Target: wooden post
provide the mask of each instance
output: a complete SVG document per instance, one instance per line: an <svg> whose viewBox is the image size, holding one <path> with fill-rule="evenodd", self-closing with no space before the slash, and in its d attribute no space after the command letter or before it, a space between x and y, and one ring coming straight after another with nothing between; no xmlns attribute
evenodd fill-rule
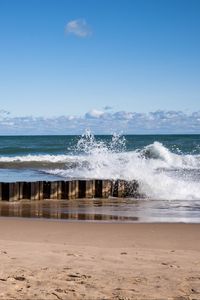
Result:
<svg viewBox="0 0 200 300"><path fill-rule="evenodd" d="M58 181L57 184L57 197L58 199L62 199L62 181Z"/></svg>
<svg viewBox="0 0 200 300"><path fill-rule="evenodd" d="M29 182L23 182L22 185L22 199L31 199L31 183Z"/></svg>
<svg viewBox="0 0 200 300"><path fill-rule="evenodd" d="M126 182L123 180L116 180L114 183L113 196L116 197L125 197L126 193Z"/></svg>
<svg viewBox="0 0 200 300"><path fill-rule="evenodd" d="M133 180L127 183L127 195L135 198L143 197L145 195L142 195L139 191L139 185L138 181L134 180Z"/></svg>
<svg viewBox="0 0 200 300"><path fill-rule="evenodd" d="M70 182L69 180L68 185L68 198L69 200L74 199L75 199L75 191L74 186L71 180Z"/></svg>
<svg viewBox="0 0 200 300"><path fill-rule="evenodd" d="M71 181L73 182L74 189L75 191L74 190L75 198L76 199L78 199L79 194L78 185L78 180Z"/></svg>
<svg viewBox="0 0 200 300"><path fill-rule="evenodd" d="M68 199L77 199L79 196L79 182L76 180L72 180L74 181L69 181L68 184L69 184L68 189Z"/></svg>
<svg viewBox="0 0 200 300"><path fill-rule="evenodd" d="M66 199L64 200L68 199L68 190L69 182L65 181L61 181L59 184L59 190L61 187L61 198L59 199ZM60 194L60 189L59 192Z"/></svg>
<svg viewBox="0 0 200 300"><path fill-rule="evenodd" d="M40 198L40 189L39 182L32 182L31 185L31 200L39 200Z"/></svg>
<svg viewBox="0 0 200 300"><path fill-rule="evenodd" d="M44 199L43 194L43 181L40 181L39 184L39 199L42 200Z"/></svg>
<svg viewBox="0 0 200 300"><path fill-rule="evenodd" d="M50 189L50 199L58 199L58 183L56 182L51 182L50 185L51 186Z"/></svg>
<svg viewBox="0 0 200 300"><path fill-rule="evenodd" d="M9 200L10 202L19 200L19 186L18 182L14 182L16 183L9 183Z"/></svg>
<svg viewBox="0 0 200 300"><path fill-rule="evenodd" d="M22 200L23 198L23 182L19 182L19 200Z"/></svg>
<svg viewBox="0 0 200 300"><path fill-rule="evenodd" d="M95 180L95 198L101 198L102 196L102 180Z"/></svg>
<svg viewBox="0 0 200 300"><path fill-rule="evenodd" d="M86 194L86 180L79 180L78 183L78 198L85 198Z"/></svg>
<svg viewBox="0 0 200 300"><path fill-rule="evenodd" d="M19 200L26 199L32 199L32 183L30 182L19 182Z"/></svg>
<svg viewBox="0 0 200 300"><path fill-rule="evenodd" d="M121 197L119 198L125 197L126 191L126 182L123 180L118 180L118 184L117 189L118 189L118 193L117 197Z"/></svg>
<svg viewBox="0 0 200 300"><path fill-rule="evenodd" d="M50 191L51 186L50 188L50 182L48 181L43 181L43 199L50 199L50 195L51 189Z"/></svg>
<svg viewBox="0 0 200 300"><path fill-rule="evenodd" d="M93 180L87 180L86 182L86 186L85 197L88 198L93 198L95 193L95 181Z"/></svg>
<svg viewBox="0 0 200 300"><path fill-rule="evenodd" d="M101 197L106 198L107 198L111 195L112 189L112 182L109 180L102 180L102 193Z"/></svg>
<svg viewBox="0 0 200 300"><path fill-rule="evenodd" d="M9 201L9 183L2 183L2 200L5 200Z"/></svg>

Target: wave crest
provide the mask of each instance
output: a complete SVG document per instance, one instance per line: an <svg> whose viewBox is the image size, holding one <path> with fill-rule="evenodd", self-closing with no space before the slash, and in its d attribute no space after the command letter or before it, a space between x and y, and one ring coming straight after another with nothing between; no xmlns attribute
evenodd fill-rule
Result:
<svg viewBox="0 0 200 300"><path fill-rule="evenodd" d="M172 152L168 149L161 143L156 141L156 142L147 146L142 150L140 151L141 155L142 156L147 159L161 160L159 161L164 162L165 162L165 167L171 168L175 167L176 168L187 168L196 169L200 167L200 155L190 155L176 154Z"/></svg>

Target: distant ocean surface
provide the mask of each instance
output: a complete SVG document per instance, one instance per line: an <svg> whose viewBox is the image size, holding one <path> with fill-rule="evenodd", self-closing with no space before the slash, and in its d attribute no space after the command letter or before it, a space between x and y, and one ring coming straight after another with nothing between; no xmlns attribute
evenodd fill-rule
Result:
<svg viewBox="0 0 200 300"><path fill-rule="evenodd" d="M0 182L21 181L52 180L84 179L96 178L115 179L138 180L140 192L148 199L167 200L200 200L200 135L132 135L94 136L88 131L82 136L0 136Z"/></svg>

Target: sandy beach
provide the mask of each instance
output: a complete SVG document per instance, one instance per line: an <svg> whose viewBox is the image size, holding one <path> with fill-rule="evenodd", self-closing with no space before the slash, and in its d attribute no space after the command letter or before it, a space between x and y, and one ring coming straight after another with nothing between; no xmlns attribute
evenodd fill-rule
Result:
<svg viewBox="0 0 200 300"><path fill-rule="evenodd" d="M200 299L200 224L118 224L71 222L8 218L0 218L0 256L1 260L0 277L0 299L139 299L172 299L176 300L191 299Z"/></svg>

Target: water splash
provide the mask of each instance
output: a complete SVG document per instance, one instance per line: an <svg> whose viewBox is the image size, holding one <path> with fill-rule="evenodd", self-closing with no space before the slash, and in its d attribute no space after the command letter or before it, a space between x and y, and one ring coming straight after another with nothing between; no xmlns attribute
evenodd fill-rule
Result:
<svg viewBox="0 0 200 300"><path fill-rule="evenodd" d="M102 140L97 140L90 130L89 129L85 131L85 132L81 137L76 146L75 145L75 150L83 154L91 155L101 153L109 152L113 153L117 153L125 151L126 147L126 139L122 136L120 134L114 133L111 138L111 141L106 142Z"/></svg>
<svg viewBox="0 0 200 300"><path fill-rule="evenodd" d="M76 170L72 170L73 176L77 177L78 176L84 178L97 178L101 179L102 178L113 179L121 177L119 173L115 174L116 170L112 170L111 166L112 164L116 165L117 159L118 156L125 151L125 138L117 134L114 134L111 139L111 140L106 142L101 140L97 140L91 131L87 130L84 135L82 135L75 148L82 156L82 160L79 160L79 166ZM120 164L118 161L118 170L120 170Z"/></svg>

